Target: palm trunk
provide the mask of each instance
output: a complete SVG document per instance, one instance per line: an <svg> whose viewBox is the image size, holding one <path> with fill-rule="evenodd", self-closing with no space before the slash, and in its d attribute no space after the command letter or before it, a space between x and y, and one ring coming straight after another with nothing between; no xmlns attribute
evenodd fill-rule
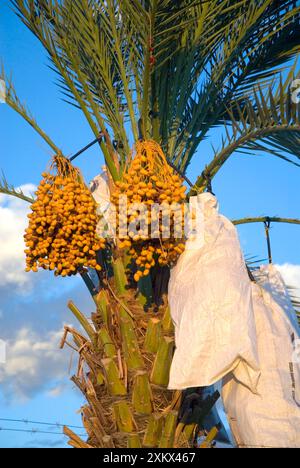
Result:
<svg viewBox="0 0 300 468"><path fill-rule="evenodd" d="M160 447L189 446L186 435L178 429L177 416L181 398L180 392L169 391L167 387L174 346L174 331L167 304L161 306L157 312L151 311L146 312L134 290L126 289L124 268L120 257L114 265L115 276L95 298L97 310L92 316L93 326L87 321L73 304L68 305L86 331L87 337L66 326L62 347L67 341L68 334L71 334L79 356L77 375L71 378L86 398L86 405L81 408L83 423L88 435L87 442L82 441L66 427L65 431L71 446L84 448L127 447Z"/></svg>

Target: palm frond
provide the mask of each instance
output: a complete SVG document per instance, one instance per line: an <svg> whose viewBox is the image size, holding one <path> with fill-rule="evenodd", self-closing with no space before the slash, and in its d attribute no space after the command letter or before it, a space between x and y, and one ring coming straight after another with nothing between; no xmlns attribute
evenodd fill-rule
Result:
<svg viewBox="0 0 300 468"><path fill-rule="evenodd" d="M237 125L244 126L239 114L251 101L252 108L257 114L256 103L249 99L255 82L262 92L278 82L279 73L287 66L288 61L300 52L300 7L295 0L212 0L206 3L195 0L38 0L10 0L22 21L39 39L47 51L59 76L59 82L66 101L82 109L95 135L108 129L113 135L100 145L115 180L119 177L111 139L123 142L118 151L122 169L129 152L128 129L129 123L134 137L154 138L161 144L171 162L185 172L199 145L210 129L234 118ZM269 133L263 139L253 138L257 145L251 149L261 150L267 148L269 152L285 157L284 152L292 153L298 142L298 135L282 128L280 132Z"/></svg>
<svg viewBox="0 0 300 468"><path fill-rule="evenodd" d="M114 155L114 150L106 131L105 121L103 117L91 90L86 76L80 66L79 60L80 54L75 53L77 42L73 43L68 37L68 33L75 29L74 23L77 11L73 7L71 18L68 13L72 3L68 0L59 3L55 0L42 0L38 2L23 0L10 0L22 21L35 35L43 45L61 78L82 111L96 137L98 137L100 131L107 135L106 141L101 141L100 146L111 174L114 180L118 179L119 175ZM90 12L90 2L86 2ZM80 33L79 29L77 34L76 38Z"/></svg>
<svg viewBox="0 0 300 468"><path fill-rule="evenodd" d="M6 84L6 98L5 102L25 120L44 140L56 154L62 153L60 149L38 124L36 120L32 115L28 108L21 102L17 94L14 86L11 79L6 76L5 71L3 65L0 71L0 77Z"/></svg>
<svg viewBox="0 0 300 468"><path fill-rule="evenodd" d="M8 183L3 173L0 179L0 194L9 195L27 202L31 204L34 202L34 197L29 196L25 195L23 191L19 188L16 188L12 185Z"/></svg>
<svg viewBox="0 0 300 468"><path fill-rule="evenodd" d="M222 119L227 118L227 109L234 101L240 101L252 91L253 83L257 83L261 87L268 87L275 81L289 59L297 54L300 49L299 9L294 2L205 2L198 7L196 17L202 27L200 37L196 26L190 25L186 43L182 40L181 47L167 63L154 72L162 92L159 98L160 108L159 116L161 124L162 140L169 157L181 170L185 171L199 144L205 137L210 128L222 124ZM225 12L230 3L231 8L227 17ZM294 47L288 47L290 39Z"/></svg>
<svg viewBox="0 0 300 468"><path fill-rule="evenodd" d="M292 286L287 285L287 288L291 302L296 314L298 321L300 327L300 297L296 294L295 293L296 288Z"/></svg>
<svg viewBox="0 0 300 468"><path fill-rule="evenodd" d="M289 86L283 85L281 81L278 89L275 93L270 87L267 94L262 92L261 88L254 89L253 94L253 101L250 99L245 100L242 107L237 101L228 111L228 116L231 118L230 125L225 122L226 139L223 142L221 150L215 153L214 158L206 168L205 173L199 177L192 192L198 189L203 190L207 184L205 174L212 178L234 152L252 152L263 151L280 158L299 167L300 153L300 118L299 107L293 103ZM239 116L238 120L235 118L236 112Z"/></svg>
<svg viewBox="0 0 300 468"><path fill-rule="evenodd" d="M238 219L232 220L233 225L239 225L253 223L263 223L267 222L278 223L297 224L300 225L300 219L294 218L287 218L275 216L261 216L257 217L249 217Z"/></svg>

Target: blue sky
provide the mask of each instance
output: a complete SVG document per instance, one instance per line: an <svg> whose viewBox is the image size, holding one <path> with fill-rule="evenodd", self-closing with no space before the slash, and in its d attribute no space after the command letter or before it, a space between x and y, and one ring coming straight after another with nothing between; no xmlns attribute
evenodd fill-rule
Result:
<svg viewBox="0 0 300 468"><path fill-rule="evenodd" d="M76 413L84 401L69 381L69 355L58 350L59 335L64 323L72 323L72 318L66 307L67 300L71 298L89 315L93 309L93 304L80 279L55 279L49 274L24 277L22 259L22 231L28 205L0 196L0 338L8 342L8 368L0 370L0 418L25 419L81 425L80 416ZM19 96L29 107L41 126L63 150L69 156L94 138L80 111L62 102L60 93L55 84L56 77L48 67L49 62L40 45L13 14L5 0L0 5L0 58L5 65L6 72L11 74ZM249 156L236 154L223 168L214 181L214 190L219 200L222 213L230 218L238 218L246 216L271 215L300 218L299 169L269 155L257 155ZM46 145L23 120L4 104L0 104L0 133L1 137L0 166L9 181L16 186L28 185L27 190L39 183L40 175L48 164L51 154ZM299 244L300 226L273 225L271 233L274 261L282 267L287 279L300 289L300 257ZM65 440L62 436L19 433L0 431L0 447L43 446L65 446ZM267 249L262 225L248 225L239 228L241 243L245 254L265 258ZM100 172L103 161L101 153L95 148L85 153L77 162L88 181ZM210 138L199 149L189 170L189 178L194 181L211 155L209 140L213 142L218 139L218 131L214 130ZM34 424L24 425L0 421L0 427L24 429L37 428Z"/></svg>

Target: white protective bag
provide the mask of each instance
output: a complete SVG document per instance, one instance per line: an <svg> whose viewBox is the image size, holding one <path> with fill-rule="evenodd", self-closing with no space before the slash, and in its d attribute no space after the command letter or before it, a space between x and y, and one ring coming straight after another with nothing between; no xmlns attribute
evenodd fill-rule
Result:
<svg viewBox="0 0 300 468"><path fill-rule="evenodd" d="M113 228L111 225L112 207L110 199L111 199L109 183L109 177L105 165L103 168L103 172L95 177L90 184L90 189L94 199L96 202L98 211L102 216L98 224L96 232L101 237L114 237L114 233Z"/></svg>
<svg viewBox="0 0 300 468"><path fill-rule="evenodd" d="M196 238L187 240L186 249L171 272L168 294L171 314L175 325L175 334L176 348L170 372L169 389L184 389L192 387L207 386L214 384L234 369L243 383L255 392L260 373L257 355L256 332L252 307L251 286L240 246L236 229L230 221L218 213L218 203L213 195L205 193L192 198L202 216L202 230Z"/></svg>
<svg viewBox="0 0 300 468"><path fill-rule="evenodd" d="M257 332L257 343L261 374L257 388L257 394L250 391L238 378L234 371L224 378L222 395L225 409L229 419L229 423L238 447L294 448L300 447L300 357L294 348L297 344L297 333L285 311L265 288L253 283L252 290L253 308Z"/></svg>
<svg viewBox="0 0 300 468"><path fill-rule="evenodd" d="M110 193L108 175L105 166L103 168L103 172L95 177L90 184L90 189L95 200L100 209L101 213L105 213L109 206L110 202Z"/></svg>
<svg viewBox="0 0 300 468"><path fill-rule="evenodd" d="M273 299L277 302L287 315L298 334L300 337L300 329L298 319L294 308L291 301L290 294L284 281L281 274L274 264L270 264L266 265L262 265L257 271L254 271L254 276L258 283L272 295Z"/></svg>

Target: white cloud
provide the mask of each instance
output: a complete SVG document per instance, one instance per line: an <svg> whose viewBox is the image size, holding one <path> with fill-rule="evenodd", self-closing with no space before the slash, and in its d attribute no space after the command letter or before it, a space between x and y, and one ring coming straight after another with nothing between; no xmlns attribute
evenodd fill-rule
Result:
<svg viewBox="0 0 300 468"><path fill-rule="evenodd" d="M48 391L47 394L48 396L52 398L56 398L60 396L64 391L66 389L66 385L64 384L60 384L56 386L55 386Z"/></svg>
<svg viewBox="0 0 300 468"><path fill-rule="evenodd" d="M94 304L82 282L80 277L63 279L54 277L51 273L41 271L37 274L25 273L25 260L23 236L28 220L29 204L8 196L0 195L0 317L1 321L0 338L6 340L7 359L5 364L0 364L0 391L8 402L21 402L42 393L50 398L59 398L62 392L69 389L73 384L69 383L70 363L71 351L58 349L63 330L62 322L72 317L67 311L66 303L71 297L82 311L88 314L93 310ZM35 187L29 184L21 188L26 193L31 193L35 191ZM72 364L76 365L75 355ZM59 330L48 332L44 330Z"/></svg>
<svg viewBox="0 0 300 468"><path fill-rule="evenodd" d="M18 287L30 286L32 275L26 274L24 270L25 266L24 241L23 237L28 221L27 215L29 211L29 205L28 203L13 197L5 195L0 195L0 268L1 286L14 285ZM36 186L28 184L20 187L26 194L34 192Z"/></svg>
<svg viewBox="0 0 300 468"><path fill-rule="evenodd" d="M282 275L286 285L293 288L293 293L291 293L299 298L300 298L300 265L286 263L281 265L276 265L276 266Z"/></svg>
<svg viewBox="0 0 300 468"><path fill-rule="evenodd" d="M17 333L15 337L7 341L7 358L5 364L0 365L0 378L1 390L6 397L11 400L25 400L33 396L43 390L51 394L52 397L58 396L63 390L66 382L69 378L68 373L70 361L70 352L67 350L59 350L59 344L62 336L63 326L58 332L49 332L43 336L39 335L31 329L27 328L23 328Z"/></svg>

